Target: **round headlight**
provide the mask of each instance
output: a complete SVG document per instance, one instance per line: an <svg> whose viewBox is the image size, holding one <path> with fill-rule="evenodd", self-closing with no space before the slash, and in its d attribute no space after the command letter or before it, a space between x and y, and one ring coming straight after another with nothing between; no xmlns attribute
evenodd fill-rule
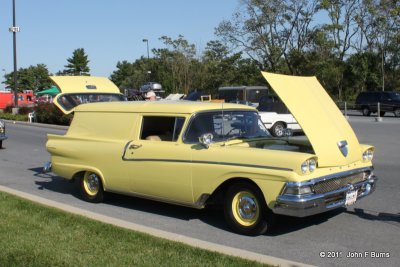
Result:
<svg viewBox="0 0 400 267"><path fill-rule="evenodd" d="M367 149L367 158L370 162L373 158L373 152L370 148L368 151Z"/></svg>
<svg viewBox="0 0 400 267"><path fill-rule="evenodd" d="M371 161L373 158L373 149L369 149L365 151L362 156L363 161Z"/></svg>
<svg viewBox="0 0 400 267"><path fill-rule="evenodd" d="M308 160L307 160L301 164L301 169L302 173L306 173L309 169Z"/></svg>
<svg viewBox="0 0 400 267"><path fill-rule="evenodd" d="M317 164L315 159L310 159L309 162L309 171L312 172L316 169Z"/></svg>

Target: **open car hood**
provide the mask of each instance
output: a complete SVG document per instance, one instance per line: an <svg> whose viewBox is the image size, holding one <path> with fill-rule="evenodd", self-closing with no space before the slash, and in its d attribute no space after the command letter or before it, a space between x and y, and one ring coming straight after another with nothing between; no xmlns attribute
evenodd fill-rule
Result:
<svg viewBox="0 0 400 267"><path fill-rule="evenodd" d="M57 86L60 89L61 93L56 96L53 102L63 113L68 114L74 111L75 107L81 104L95 102L122 101L126 98L120 93L119 88L111 81L107 78L103 77L83 76L50 76L50 78Z"/></svg>
<svg viewBox="0 0 400 267"><path fill-rule="evenodd" d="M333 101L319 82L316 77L302 77L282 75L262 72L263 75L273 89L286 105L302 128L305 134L308 138L318 158L318 165L321 167L338 166L350 164L361 159L362 155L360 144L354 132L346 119Z"/></svg>

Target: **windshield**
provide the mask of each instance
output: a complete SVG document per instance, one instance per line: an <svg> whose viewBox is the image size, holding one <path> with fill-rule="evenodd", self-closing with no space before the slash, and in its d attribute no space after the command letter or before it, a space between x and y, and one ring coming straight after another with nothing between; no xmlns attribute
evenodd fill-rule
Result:
<svg viewBox="0 0 400 267"><path fill-rule="evenodd" d="M199 143L199 137L207 133L211 133L213 136L213 142L219 142L234 139L243 139L259 137L270 137L269 133L262 122L257 112L249 111L217 111L213 112L206 112L197 114L192 119L186 132L184 138L185 143Z"/></svg>
<svg viewBox="0 0 400 267"><path fill-rule="evenodd" d="M121 101L125 101L125 96L121 94L105 93L73 93L69 94L64 94L59 97L57 101L60 106L67 111L71 110L75 107L81 104L99 102L108 102Z"/></svg>

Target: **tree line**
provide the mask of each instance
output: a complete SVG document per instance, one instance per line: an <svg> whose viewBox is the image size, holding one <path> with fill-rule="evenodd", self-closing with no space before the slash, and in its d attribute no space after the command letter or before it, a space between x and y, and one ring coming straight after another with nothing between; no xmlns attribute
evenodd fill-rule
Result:
<svg viewBox="0 0 400 267"><path fill-rule="evenodd" d="M219 86L244 85L266 85L259 70L286 74L310 76L315 75L335 100L353 100L360 90L400 90L400 1L392 0L240 0L240 5L230 19L222 21L215 29L215 40L209 41L203 51L199 52L198 48L180 35L175 39L167 36L159 37L163 44L163 48L152 48L152 58L142 57L133 62L123 61L118 62L110 78L121 90L138 88L147 81L154 81L162 84L167 93L187 93L195 88L215 95ZM38 90L49 88L48 71L44 63L19 70L19 88ZM67 59L68 64L56 75L90 75L89 60L82 47L73 52L73 56ZM12 86L12 73L6 75L6 85Z"/></svg>

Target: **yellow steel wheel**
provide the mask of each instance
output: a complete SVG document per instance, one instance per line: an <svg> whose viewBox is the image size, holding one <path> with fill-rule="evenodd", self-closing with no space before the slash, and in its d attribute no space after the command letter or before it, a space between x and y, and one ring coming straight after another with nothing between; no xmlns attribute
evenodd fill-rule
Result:
<svg viewBox="0 0 400 267"><path fill-rule="evenodd" d="M81 176L77 180L81 195L84 200L91 202L97 203L103 201L104 195L104 191L101 178L98 174L93 172L87 171Z"/></svg>
<svg viewBox="0 0 400 267"><path fill-rule="evenodd" d="M100 179L97 175L97 174L89 172L86 172L83 179L83 185L85 190L87 194L91 196L96 196L94 195L98 194L100 187Z"/></svg>
<svg viewBox="0 0 400 267"><path fill-rule="evenodd" d="M238 223L246 227L254 225L258 220L260 216L260 209L259 204L256 198L251 192L242 191L237 193L234 197L232 201L232 212L234 217Z"/></svg>
<svg viewBox="0 0 400 267"><path fill-rule="evenodd" d="M232 184L226 190L223 201L224 213L227 224L234 232L246 235L259 235L266 232L271 222L272 214L268 207L261 191L256 184L249 181L239 181Z"/></svg>

